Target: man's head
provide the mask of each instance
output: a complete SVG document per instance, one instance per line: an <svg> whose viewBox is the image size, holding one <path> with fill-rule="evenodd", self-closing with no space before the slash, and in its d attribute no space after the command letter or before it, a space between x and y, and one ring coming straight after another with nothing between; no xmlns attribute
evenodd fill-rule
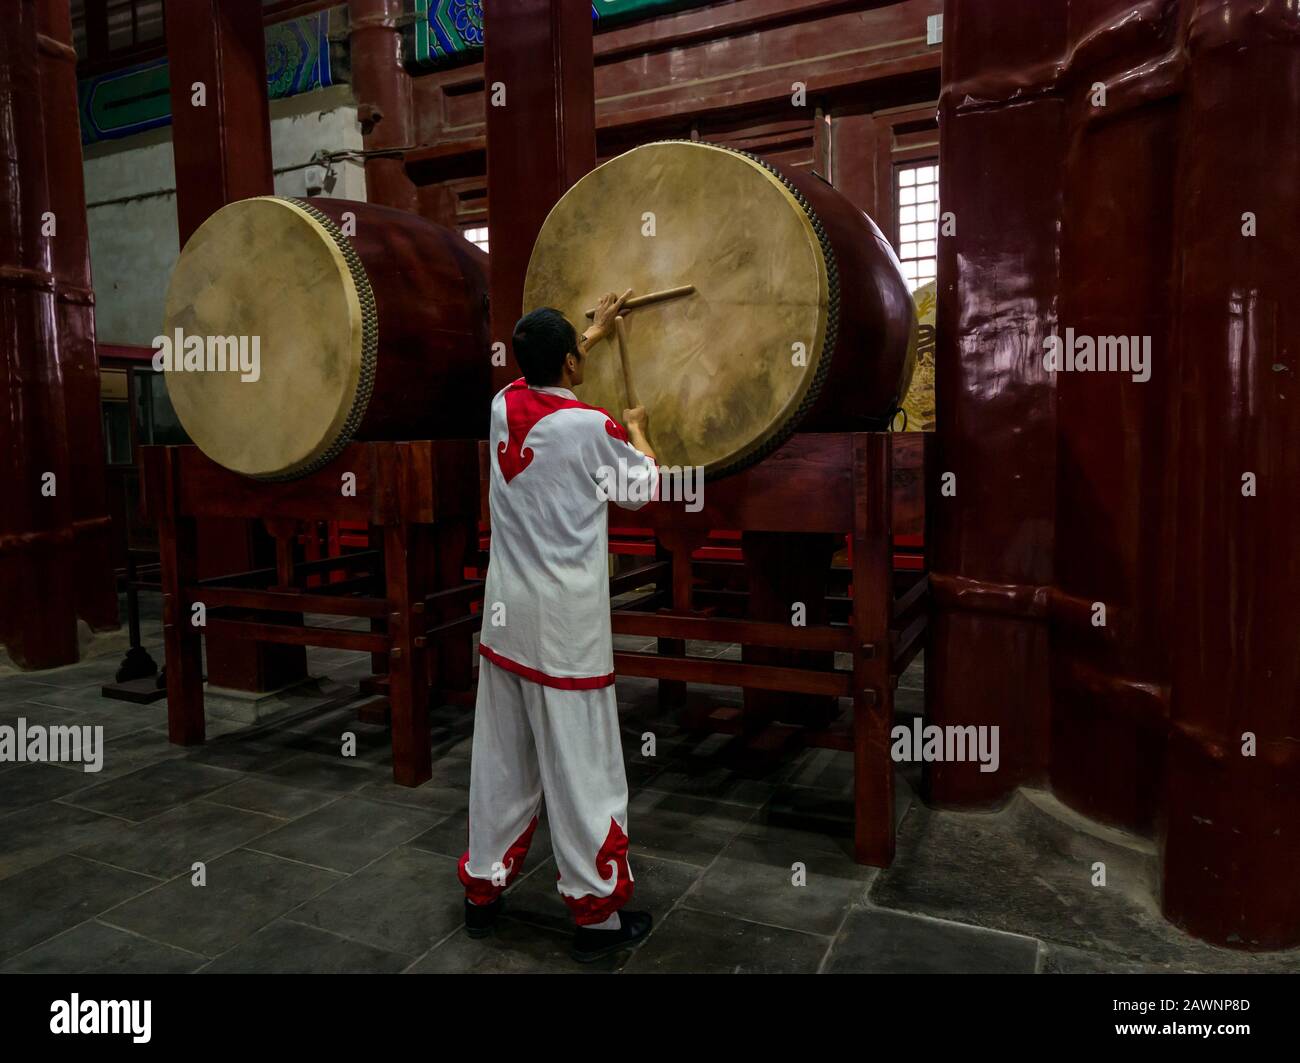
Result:
<svg viewBox="0 0 1300 1063"><path fill-rule="evenodd" d="M560 311L548 306L528 313L516 323L512 341L514 354L528 384L535 387L576 385L582 382L582 357L578 351L576 330Z"/></svg>

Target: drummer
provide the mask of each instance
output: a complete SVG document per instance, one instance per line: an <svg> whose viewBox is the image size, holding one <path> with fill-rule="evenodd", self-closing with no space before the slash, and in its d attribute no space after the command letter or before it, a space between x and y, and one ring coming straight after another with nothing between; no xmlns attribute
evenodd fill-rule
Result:
<svg viewBox="0 0 1300 1063"><path fill-rule="evenodd" d="M497 394L491 405L490 507L492 538L485 590L480 669L472 753L468 850L460 860L459 876L466 889L465 926L472 937L490 934L503 903L501 894L520 874L545 796L560 893L576 923L572 956L586 963L636 943L650 931L650 913L621 911L634 890L628 859L627 788L615 693L608 589L606 508L608 469L625 469L626 494L613 501L634 510L652 497L658 475L642 407L623 411L624 429L603 410L579 402L571 388L582 383L585 360L609 333L629 292L600 299L592 325L581 335L559 311L545 307L528 314L517 323L511 344L524 375Z"/></svg>

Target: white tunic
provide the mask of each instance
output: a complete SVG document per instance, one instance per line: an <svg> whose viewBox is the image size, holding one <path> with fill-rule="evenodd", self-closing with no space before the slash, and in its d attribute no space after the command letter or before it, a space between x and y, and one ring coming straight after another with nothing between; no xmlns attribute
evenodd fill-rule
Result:
<svg viewBox="0 0 1300 1063"><path fill-rule="evenodd" d="M635 510L651 498L657 482L656 463L629 443L625 432L604 410L581 403L571 391L560 387L532 388L521 378L496 394L491 407L489 489L491 540L479 652L495 664L535 682L563 689L594 689L614 682L608 582L607 500ZM614 482L627 485L625 494L611 498L606 489Z"/></svg>

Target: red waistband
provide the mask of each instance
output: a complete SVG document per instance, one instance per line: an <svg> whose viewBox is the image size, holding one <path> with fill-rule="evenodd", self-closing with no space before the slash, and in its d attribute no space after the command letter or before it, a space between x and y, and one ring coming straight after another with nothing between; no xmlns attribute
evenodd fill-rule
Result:
<svg viewBox="0 0 1300 1063"><path fill-rule="evenodd" d="M506 658L480 642L479 649L480 655L499 667L535 683L553 688L569 690L586 690L603 688L614 683L616 675L612 672L602 676L580 677L562 677L552 676Z"/></svg>

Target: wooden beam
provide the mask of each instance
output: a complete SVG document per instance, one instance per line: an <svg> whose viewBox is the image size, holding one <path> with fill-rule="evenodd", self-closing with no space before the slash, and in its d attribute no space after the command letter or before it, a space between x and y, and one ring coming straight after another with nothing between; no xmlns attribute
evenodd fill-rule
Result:
<svg viewBox="0 0 1300 1063"><path fill-rule="evenodd" d="M769 690L848 697L852 695L852 677L846 673L818 671L691 657L674 657L634 652L615 652L615 670L618 674L725 686L752 687Z"/></svg>
<svg viewBox="0 0 1300 1063"><path fill-rule="evenodd" d="M389 649L388 637L382 634L317 627L308 625L267 623L217 618L209 618L206 625L207 636L304 646L310 646L371 652L383 652Z"/></svg>
<svg viewBox="0 0 1300 1063"><path fill-rule="evenodd" d="M300 612L359 617L382 617L389 611L389 603L382 598L258 590L245 588L207 586L192 589L192 601L202 601L208 609L230 607L289 612Z"/></svg>
<svg viewBox="0 0 1300 1063"><path fill-rule="evenodd" d="M611 578L609 591L611 598L646 585L654 583L668 573L669 567L667 561L655 561L636 567Z"/></svg>
<svg viewBox="0 0 1300 1063"><path fill-rule="evenodd" d="M796 649L850 652L854 646L852 629L846 626L821 626L795 627L790 624L705 617L685 617L674 614L641 614L616 610L611 614L612 633L625 635L682 638L725 643L736 643Z"/></svg>

